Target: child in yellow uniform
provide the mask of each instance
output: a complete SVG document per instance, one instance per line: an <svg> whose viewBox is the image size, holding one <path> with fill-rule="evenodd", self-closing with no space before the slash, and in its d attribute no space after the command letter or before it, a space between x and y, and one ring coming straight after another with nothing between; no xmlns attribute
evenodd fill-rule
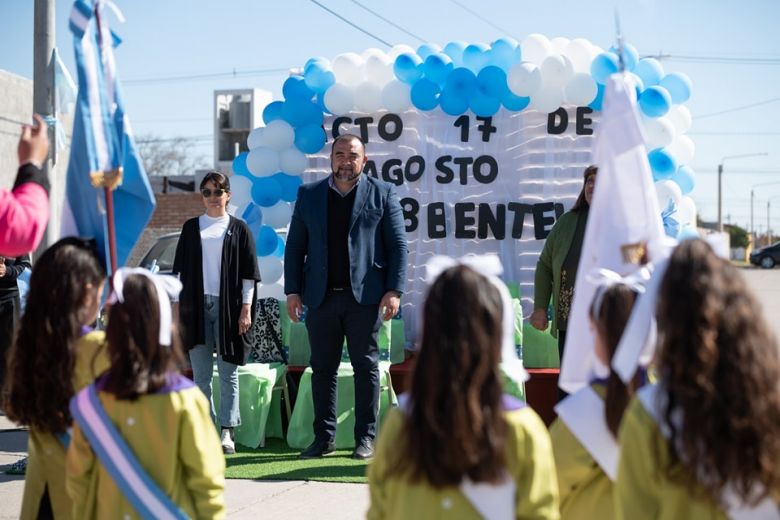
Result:
<svg viewBox="0 0 780 520"><path fill-rule="evenodd" d="M474 268L461 264L448 268L433 282L424 305L422 340L409 394L400 408L390 412L379 436L375 458L368 471L371 500L368 519L445 518L558 518L558 494L550 440L544 424L532 409L519 400L504 394L500 364L507 361L506 347L514 351L511 300L501 282L477 272Z"/></svg>
<svg viewBox="0 0 780 520"><path fill-rule="evenodd" d="M613 484L609 477L595 460L591 452L578 439L560 417L549 427L555 459L560 494L562 519L597 519L614 517ZM622 282L598 288L589 311L589 316L594 333L594 347L596 356L605 366L609 366L632 310L637 294L636 289ZM590 418L594 421L600 420L604 421L612 437L616 438L620 422L633 391L633 385L625 385L616 372L610 371L609 378L592 382L590 387L604 402L604 416Z"/></svg>
<svg viewBox="0 0 780 520"><path fill-rule="evenodd" d="M21 514L22 519L47 518L70 518L71 505L65 490L65 445L69 442L68 429L72 423L67 403L73 395L109 366L102 332L89 332L87 326L96 320L105 274L90 243L77 238L65 238L47 249L36 262L31 276L26 311L21 320L15 343L10 351L3 409L10 420L29 427L28 458Z"/></svg>
<svg viewBox="0 0 780 520"><path fill-rule="evenodd" d="M121 268L114 277L114 292L106 331L112 368L76 397L71 404L75 419L72 441L67 456L67 490L73 501L73 518L134 518L141 515L112 474L85 427L76 404L86 392L93 391L106 417L158 490L190 518L224 518L224 480L225 462L219 439L209 414L209 403L199 389L175 370L182 360L177 334L171 333L170 302L165 288L178 295L181 285L175 278L152 275L141 269Z"/></svg>
<svg viewBox="0 0 780 520"><path fill-rule="evenodd" d="M615 491L617 517L630 519L729 518L747 501L751 516L739 518L780 519L780 347L762 316L759 303L747 288L739 271L727 261L717 257L704 241L693 240L681 243L672 254L660 285L656 311L659 339L656 361L659 377L659 384L643 387L631 403L622 422L619 436L621 452Z"/></svg>

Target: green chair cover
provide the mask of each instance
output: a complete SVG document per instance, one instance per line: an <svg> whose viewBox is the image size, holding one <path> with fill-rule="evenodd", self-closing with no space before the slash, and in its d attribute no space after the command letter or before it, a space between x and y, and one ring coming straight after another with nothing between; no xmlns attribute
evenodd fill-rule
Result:
<svg viewBox="0 0 780 520"><path fill-rule="evenodd" d="M559 368L560 364L558 349L557 339L550 334L549 327L547 331L540 331L536 329L529 323L523 323L523 363L526 368Z"/></svg>
<svg viewBox="0 0 780 520"><path fill-rule="evenodd" d="M289 364L292 366L309 366L310 358L310 347L308 335L306 327L304 323L295 323L289 322L288 343L284 343L289 346ZM383 322L378 333L378 343L380 354L380 361L386 361L391 359L391 350L393 342L391 340L393 331L399 331L399 326L394 324L394 322L401 322L400 326L400 331L401 337L397 340L401 342L401 361L403 361L403 344L404 340L403 331L403 324L401 320L391 320ZM342 355L342 361L349 362L348 353L346 349L346 341L345 339ZM284 325L282 328L284 332Z"/></svg>

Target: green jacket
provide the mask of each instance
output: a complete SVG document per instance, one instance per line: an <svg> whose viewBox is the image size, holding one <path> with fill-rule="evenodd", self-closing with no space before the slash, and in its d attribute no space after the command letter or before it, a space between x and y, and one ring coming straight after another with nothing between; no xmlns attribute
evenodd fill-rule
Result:
<svg viewBox="0 0 780 520"><path fill-rule="evenodd" d="M557 220L548 236L536 266L534 286L534 309L547 309L549 305L551 296L553 307L551 333L557 339L558 331L557 325L558 305L558 296L560 292L560 281L562 265L566 258L576 230L579 213L568 211Z"/></svg>

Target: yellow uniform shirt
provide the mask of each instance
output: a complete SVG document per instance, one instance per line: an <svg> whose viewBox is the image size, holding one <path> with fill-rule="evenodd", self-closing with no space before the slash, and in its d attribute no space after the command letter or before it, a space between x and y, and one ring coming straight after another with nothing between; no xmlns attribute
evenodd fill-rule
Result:
<svg viewBox="0 0 780 520"><path fill-rule="evenodd" d="M133 401L116 399L114 395L103 391L98 392L99 399L108 416L121 435L140 464L162 491L191 518L221 518L225 517L224 494L225 461L220 442L209 412L209 403L199 389L189 382L185 388L179 383L184 377L176 375L172 380L172 388L162 392L144 395ZM67 490L73 504L73 517L81 519L104 518L138 518L137 513L94 453L78 424L74 424L72 440L67 455Z"/></svg>
<svg viewBox="0 0 780 520"><path fill-rule="evenodd" d="M613 484L591 455L570 430L563 421L557 418L550 428L550 434L554 454L560 497L561 519L614 519ZM592 388L599 396L604 397L605 389L604 384L593 384ZM604 417L594 417L593 420L605 420Z"/></svg>
<svg viewBox="0 0 780 520"><path fill-rule="evenodd" d="M401 434L404 417L400 409L393 409L388 415L378 438L375 457L368 470L371 504L367 515L369 519L398 519L423 518L427 520L441 518L452 520L481 518L475 508L456 486L438 489L423 483L411 483L395 476L386 479L386 471ZM507 437L507 470L516 483L515 518L559 519L558 504L558 493L551 444L545 426L536 413L528 406L520 409L504 412L510 428Z"/></svg>
<svg viewBox="0 0 780 520"><path fill-rule="evenodd" d="M25 519L37 518L41 499L47 486L53 511L56 518L70 519L71 505L65 489L65 449L57 438L53 434L40 432L30 427L28 443L28 463L26 471L22 507L20 518ZM89 384L98 375L107 369L109 365L104 332L95 331L82 336L75 344L75 362L73 378L74 391L78 391Z"/></svg>

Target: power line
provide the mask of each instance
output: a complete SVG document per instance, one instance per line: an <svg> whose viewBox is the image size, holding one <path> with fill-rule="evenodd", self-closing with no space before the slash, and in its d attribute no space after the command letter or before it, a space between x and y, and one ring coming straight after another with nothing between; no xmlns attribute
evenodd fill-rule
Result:
<svg viewBox="0 0 780 520"><path fill-rule="evenodd" d="M185 75L159 77L143 78L123 80L122 85L129 86L146 85L187 81L193 81L229 77L239 77L268 75L285 74L289 73L290 68L271 68L267 69L252 69L243 71L234 69L231 71Z"/></svg>
<svg viewBox="0 0 780 520"><path fill-rule="evenodd" d="M777 102L780 101L780 97L776 97L770 99L746 105L732 108L720 111L702 115L696 115L695 118L697 120L716 116L743 110Z"/></svg>
<svg viewBox="0 0 780 520"><path fill-rule="evenodd" d="M392 45L368 31L364 29L332 10L322 4L316 0L309 0L313 3L334 16L340 19L349 25L372 38L380 42L388 47L392 47Z"/></svg>
<svg viewBox="0 0 780 520"><path fill-rule="evenodd" d="M691 55L679 55L659 52L658 54L650 55L643 55L643 57L651 57L660 60L676 61L694 63L724 64L743 65L780 65L780 57L750 57Z"/></svg>
<svg viewBox="0 0 780 520"><path fill-rule="evenodd" d="M364 5L356 0L350 0L355 4L382 20L406 34L416 39L422 43L427 41L388 19Z"/></svg>
<svg viewBox="0 0 780 520"><path fill-rule="evenodd" d="M497 25L488 19L484 17L475 11L464 5L456 0L450 0L450 2L458 6L464 10L471 14L485 23L511 37L517 39L512 33L501 27Z"/></svg>

